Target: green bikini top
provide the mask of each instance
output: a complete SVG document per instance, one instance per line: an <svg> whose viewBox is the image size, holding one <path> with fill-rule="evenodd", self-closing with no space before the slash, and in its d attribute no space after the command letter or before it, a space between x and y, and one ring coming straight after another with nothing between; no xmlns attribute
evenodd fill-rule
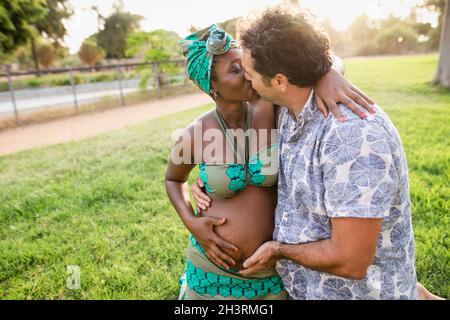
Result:
<svg viewBox="0 0 450 320"><path fill-rule="evenodd" d="M229 198L234 196L246 188L248 184L265 187L269 187L277 184L278 168L278 144L274 143L261 149L249 158L249 138L247 134L245 137L245 162L242 155L234 141L233 135L227 131L228 127L223 117L216 109L215 114L217 122L220 128L225 135L227 143L231 146L235 156L239 163L226 163L222 164L210 163L205 163L199 164L199 174L200 178L204 184L206 190L212 198ZM247 107L245 123L245 131L249 130L251 123L251 113Z"/></svg>

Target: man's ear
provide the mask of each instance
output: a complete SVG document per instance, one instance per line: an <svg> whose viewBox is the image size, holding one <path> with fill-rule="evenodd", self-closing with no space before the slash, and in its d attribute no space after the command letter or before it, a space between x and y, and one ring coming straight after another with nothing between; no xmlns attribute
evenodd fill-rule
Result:
<svg viewBox="0 0 450 320"><path fill-rule="evenodd" d="M271 84L272 86L277 88L279 91L284 93L287 89L289 84L289 80L288 79L285 75L278 73L271 79Z"/></svg>

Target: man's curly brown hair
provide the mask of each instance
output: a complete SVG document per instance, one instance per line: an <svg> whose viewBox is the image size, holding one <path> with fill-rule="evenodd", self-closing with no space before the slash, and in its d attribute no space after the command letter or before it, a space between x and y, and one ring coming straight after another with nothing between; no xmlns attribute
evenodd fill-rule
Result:
<svg viewBox="0 0 450 320"><path fill-rule="evenodd" d="M284 75L288 78L290 83L300 87L312 86L331 68L332 60L328 35L317 23L307 11L300 11L294 14L281 7L275 7L265 11L260 18L251 23L249 27L240 32L240 38L242 46L250 50L254 63L255 70L263 76L266 81L279 73Z"/></svg>

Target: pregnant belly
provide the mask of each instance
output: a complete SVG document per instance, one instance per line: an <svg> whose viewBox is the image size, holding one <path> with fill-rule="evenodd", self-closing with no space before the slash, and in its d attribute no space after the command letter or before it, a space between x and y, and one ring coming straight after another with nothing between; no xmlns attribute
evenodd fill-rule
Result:
<svg viewBox="0 0 450 320"><path fill-rule="evenodd" d="M259 187L249 186L235 197L226 199L213 199L211 206L206 212L201 212L201 215L222 218L226 218L226 222L223 225L215 227L215 232L224 239L238 247L240 251L236 252L227 249L222 250L234 258L237 264L232 267L241 269L245 259L251 256L261 244L272 239L272 235L274 227L274 215L277 199L276 186L272 187Z"/></svg>

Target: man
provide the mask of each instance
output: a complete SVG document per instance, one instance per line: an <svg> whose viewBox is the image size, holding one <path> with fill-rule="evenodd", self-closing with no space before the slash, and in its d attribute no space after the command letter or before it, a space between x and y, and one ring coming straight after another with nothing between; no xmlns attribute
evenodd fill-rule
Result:
<svg viewBox="0 0 450 320"><path fill-rule="evenodd" d="M278 180L278 202L275 217L274 241L265 242L245 263L241 274L247 276L275 265L290 296L295 299L417 299L413 230L411 221L407 162L398 133L386 114L381 109L364 121L344 108L340 109L348 119L344 124L331 115L324 119L313 98L313 84L330 69L331 63L328 37L306 13L294 15L277 8L268 10L241 35L243 50L243 62L247 78L262 97L282 106L278 124L279 129L280 169Z"/></svg>
<svg viewBox="0 0 450 320"><path fill-rule="evenodd" d="M328 37L305 13L293 15L278 9L271 9L242 33L243 59L247 78L260 95L273 102L283 106L279 119L280 137L280 164L278 202L275 225L274 241L266 242L245 262L242 274L246 276L275 264L288 292L295 299L417 299L413 230L411 221L407 162L398 133L386 114L379 109L376 115L367 120L363 120L342 108L348 122L341 123L332 116L324 119L312 98L313 84L331 67Z"/></svg>

